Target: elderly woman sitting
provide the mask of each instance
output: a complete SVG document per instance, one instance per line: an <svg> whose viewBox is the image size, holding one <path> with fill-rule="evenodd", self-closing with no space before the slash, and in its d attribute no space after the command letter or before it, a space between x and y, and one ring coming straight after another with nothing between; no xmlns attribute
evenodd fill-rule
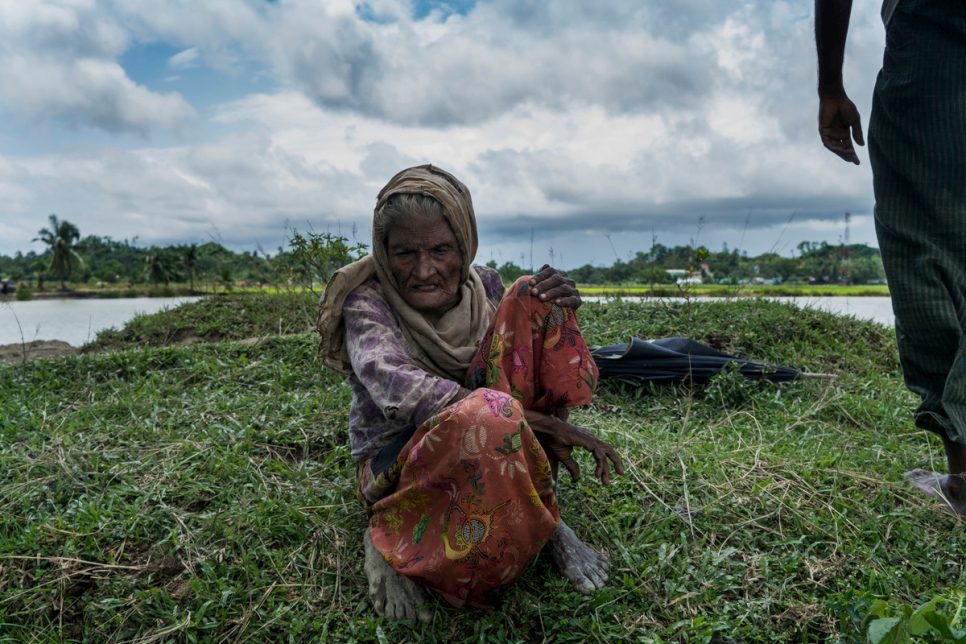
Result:
<svg viewBox="0 0 966 644"><path fill-rule="evenodd" d="M562 572L582 594L604 586L608 575L609 560L581 542L561 518L553 489L558 461L576 478L578 471L570 452L575 445L593 452L600 480L609 483L609 459L622 474L622 463L611 446L567 421L569 407L589 404L598 373L577 326L574 311L581 302L573 281L547 265L535 276L517 281L507 292L495 270L471 265L478 246L476 221L468 189L452 175L429 165L402 171L380 192L374 214L372 254L338 271L325 290L319 312L320 352L326 365L348 374L354 395L350 415L351 456L358 463L358 494L371 520L364 540L369 591L377 613L392 619L430 619L424 587L436 591L454 606L493 607L547 541Z"/></svg>

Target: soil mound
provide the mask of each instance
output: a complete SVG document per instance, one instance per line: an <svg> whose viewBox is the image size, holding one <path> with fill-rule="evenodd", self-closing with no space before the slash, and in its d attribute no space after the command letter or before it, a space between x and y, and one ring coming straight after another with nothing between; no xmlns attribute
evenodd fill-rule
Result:
<svg viewBox="0 0 966 644"><path fill-rule="evenodd" d="M49 341L41 340L22 344L0 345L0 362L29 360L41 358L50 358L76 354L78 349L65 342L56 340Z"/></svg>

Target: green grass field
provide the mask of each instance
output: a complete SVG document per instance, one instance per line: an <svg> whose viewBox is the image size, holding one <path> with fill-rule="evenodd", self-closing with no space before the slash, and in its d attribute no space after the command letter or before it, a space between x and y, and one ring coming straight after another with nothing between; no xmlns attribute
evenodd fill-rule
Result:
<svg viewBox="0 0 966 644"><path fill-rule="evenodd" d="M902 385L891 331L874 324L765 301L585 304L579 313L586 337L599 344L639 337L689 336L744 357L838 376L771 386L726 373L704 386L673 386L640 391L604 381L593 404L572 417L612 442L624 457L627 473L606 489L592 480L589 457L579 485L562 478L558 492L564 516L580 535L612 556L612 578L608 589L586 598L572 591L544 552L494 612L456 611L439 602L431 625L386 622L374 616L366 595L361 539L366 522L353 495L354 469L347 447L349 389L341 377L318 366L314 335L271 336L302 331L311 323L311 301L231 295L134 321L126 330L102 336L97 351L62 359L0 365L0 642L707 642L725 637L742 642L867 641L858 626L874 599L915 604L964 586L965 536L960 521L910 490L901 473L914 467L944 468L940 444L910 423L915 400ZM221 342L168 346L189 336ZM231 341L254 336L265 338L248 346Z"/></svg>

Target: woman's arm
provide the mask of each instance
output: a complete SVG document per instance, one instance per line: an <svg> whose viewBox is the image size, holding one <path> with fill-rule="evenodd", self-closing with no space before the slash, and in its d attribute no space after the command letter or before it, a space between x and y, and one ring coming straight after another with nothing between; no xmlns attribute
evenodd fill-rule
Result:
<svg viewBox="0 0 966 644"><path fill-rule="evenodd" d="M581 447L591 452L596 462L595 476L601 480L603 484L608 485L610 481L609 465L608 461L612 462L616 473L624 475L622 460L610 444L596 437L587 429L562 420L552 415L537 411L525 410L525 417L532 430L536 433L551 437L547 445L569 471L574 481L579 480L579 467L572 455L572 447Z"/></svg>
<svg viewBox="0 0 966 644"><path fill-rule="evenodd" d="M458 383L430 374L416 366L409 348L390 306L376 289L365 285L348 296L343 309L343 315L346 325L346 344L354 374L369 393L373 401L387 419L417 427L454 401L462 388Z"/></svg>

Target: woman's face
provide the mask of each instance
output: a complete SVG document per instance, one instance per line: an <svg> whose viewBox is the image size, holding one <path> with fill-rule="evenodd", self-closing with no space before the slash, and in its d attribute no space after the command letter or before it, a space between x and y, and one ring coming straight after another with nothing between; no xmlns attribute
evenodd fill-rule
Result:
<svg viewBox="0 0 966 644"><path fill-rule="evenodd" d="M396 280L401 296L408 305L419 312L442 314L458 303L461 268L461 253L455 234L447 221L441 216L419 211L398 223L389 233L387 244L389 267Z"/></svg>

